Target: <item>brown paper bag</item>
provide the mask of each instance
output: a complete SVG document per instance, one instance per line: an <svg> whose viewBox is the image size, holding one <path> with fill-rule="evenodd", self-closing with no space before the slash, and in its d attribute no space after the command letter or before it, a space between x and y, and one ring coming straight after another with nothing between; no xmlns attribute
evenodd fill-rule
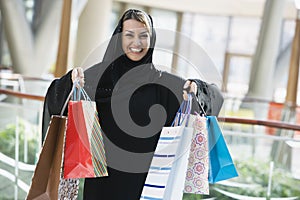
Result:
<svg viewBox="0 0 300 200"><path fill-rule="evenodd" d="M49 125L47 132L46 139L45 139L33 177L29 192L26 199L29 200L47 200L49 199L54 200L58 198L58 188L60 181L60 173L62 161L62 157L64 141L64 136L66 124L66 117L62 116L52 116Z"/></svg>

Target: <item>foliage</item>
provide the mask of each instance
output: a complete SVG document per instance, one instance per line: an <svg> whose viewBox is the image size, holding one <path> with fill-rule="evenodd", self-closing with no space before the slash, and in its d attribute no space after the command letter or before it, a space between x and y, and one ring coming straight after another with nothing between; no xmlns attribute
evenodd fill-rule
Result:
<svg viewBox="0 0 300 200"><path fill-rule="evenodd" d="M33 127L28 127L28 122L20 121L18 125L19 133L19 160L24 162L24 147L25 135L26 133L27 146L27 153L28 159L26 163L31 164L35 164L36 160L36 155L39 149L38 137L37 139L36 136L36 132ZM12 158L15 158L16 128L16 124L10 124L6 126L6 128L0 131L0 152Z"/></svg>
<svg viewBox="0 0 300 200"><path fill-rule="evenodd" d="M269 175L269 164L261 161L255 160L249 160L245 161L237 161L235 162L237 169L239 173L239 177L230 180L238 183L249 184L255 187L234 187L220 184L210 185L210 195L205 195L185 194L183 200L196 200L205 199L211 197L217 197L217 199L222 198L222 200L233 199L213 190L216 188L239 195L243 195L253 197L266 197ZM294 178L291 173L278 167L274 167L273 174L272 178L271 197L294 197L296 196L300 198L300 181Z"/></svg>
<svg viewBox="0 0 300 200"><path fill-rule="evenodd" d="M258 196L265 197L268 185L269 173L270 168L268 163L256 160L249 160L247 161L237 161L236 164L239 171L239 178L235 180L239 182L253 184L258 184L260 187L241 189L239 188L235 193L252 196ZM295 179L289 171L284 170L277 166L275 166L273 171L271 189L271 197L285 197L300 196L300 180Z"/></svg>

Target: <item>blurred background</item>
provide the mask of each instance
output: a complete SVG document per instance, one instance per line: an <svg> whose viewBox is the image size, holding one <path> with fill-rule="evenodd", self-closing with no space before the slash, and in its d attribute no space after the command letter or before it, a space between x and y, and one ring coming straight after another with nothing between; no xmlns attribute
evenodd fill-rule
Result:
<svg viewBox="0 0 300 200"><path fill-rule="evenodd" d="M0 176L0 199L25 199L41 146L41 125L43 105L43 99L49 85L54 78L61 76L74 67L80 66L86 69L101 60L108 41L120 17L127 8L140 8L152 16L157 33L157 49L154 56L154 63L163 70L167 70L186 78L200 78L217 84L223 92L225 100L219 119L227 143L239 173L239 177L210 186L210 195L184 195L185 199L300 199L300 162L297 156L300 152L300 144L299 71L300 23L298 1L290 0L173 0L148 1L143 0L0 0ZM78 199L82 198L82 182Z"/></svg>

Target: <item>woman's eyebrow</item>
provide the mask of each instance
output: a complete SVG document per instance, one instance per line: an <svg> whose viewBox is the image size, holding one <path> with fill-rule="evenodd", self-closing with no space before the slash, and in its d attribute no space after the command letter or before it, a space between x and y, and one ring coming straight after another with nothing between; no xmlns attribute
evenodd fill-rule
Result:
<svg viewBox="0 0 300 200"><path fill-rule="evenodd" d="M136 33L132 30L124 30L125 32L134 33ZM146 30L144 31L139 33L139 34L143 34L148 33L148 30Z"/></svg>
<svg viewBox="0 0 300 200"><path fill-rule="evenodd" d="M134 31L129 30L125 30L125 32L134 33Z"/></svg>
<svg viewBox="0 0 300 200"><path fill-rule="evenodd" d="M147 34L149 32L146 30L140 33L141 34Z"/></svg>

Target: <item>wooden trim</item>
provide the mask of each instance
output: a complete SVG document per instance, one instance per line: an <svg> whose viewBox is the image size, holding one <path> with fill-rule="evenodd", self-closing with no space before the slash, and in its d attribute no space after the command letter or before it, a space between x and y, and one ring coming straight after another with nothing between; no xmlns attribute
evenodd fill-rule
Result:
<svg viewBox="0 0 300 200"><path fill-rule="evenodd" d="M226 117L218 117L218 119L220 122L233 123L245 124L252 125L259 125L276 128L292 130L296 131L300 131L300 125L284 122L272 120L264 120L248 119L244 118Z"/></svg>
<svg viewBox="0 0 300 200"><path fill-rule="evenodd" d="M20 98L35 100L40 101L44 101L45 98L43 96L35 95L28 94L24 93L18 92L11 90L0 89L0 94L4 94L9 95Z"/></svg>
<svg viewBox="0 0 300 200"><path fill-rule="evenodd" d="M259 125L276 128L292 130L296 131L300 131L300 125L294 124L289 123L285 122L270 120L260 120L243 118L227 117L218 117L219 122L232 123L244 124L253 125ZM28 99L36 100L40 101L44 101L44 96L32 95L24 93L14 91L10 90L0 89L0 94L5 94L21 98Z"/></svg>
<svg viewBox="0 0 300 200"><path fill-rule="evenodd" d="M292 107L296 105L297 103L297 93L299 69L300 46L300 19L297 19L296 22L295 32L292 45L291 53L289 70L288 79L287 89L286 98L285 100L286 104L291 105Z"/></svg>
<svg viewBox="0 0 300 200"><path fill-rule="evenodd" d="M226 51L225 54L224 58L223 75L222 92L226 93L227 92L227 88L228 80L230 69L230 60L231 62L232 57L239 57L248 58L252 59L252 55L248 54L240 53L234 53Z"/></svg>
<svg viewBox="0 0 300 200"><path fill-rule="evenodd" d="M63 3L63 8L61 18L59 42L57 57L54 75L56 77L60 77L64 75L67 71L68 58L69 44L70 30L71 12L72 4L72 0L64 0Z"/></svg>

